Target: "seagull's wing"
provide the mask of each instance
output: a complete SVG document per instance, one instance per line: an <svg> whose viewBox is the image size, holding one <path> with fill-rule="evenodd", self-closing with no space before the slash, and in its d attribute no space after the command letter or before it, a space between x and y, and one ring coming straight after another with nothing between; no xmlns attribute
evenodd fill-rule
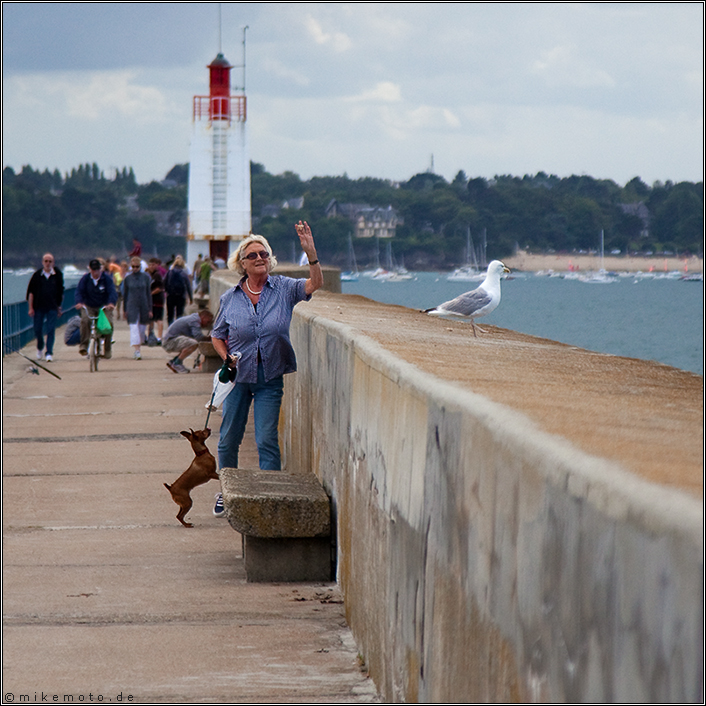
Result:
<svg viewBox="0 0 706 706"><path fill-rule="evenodd" d="M473 314L491 303L492 299L489 293L480 286L477 289L464 293L453 299L440 305L436 308L438 310L461 316L473 316Z"/></svg>

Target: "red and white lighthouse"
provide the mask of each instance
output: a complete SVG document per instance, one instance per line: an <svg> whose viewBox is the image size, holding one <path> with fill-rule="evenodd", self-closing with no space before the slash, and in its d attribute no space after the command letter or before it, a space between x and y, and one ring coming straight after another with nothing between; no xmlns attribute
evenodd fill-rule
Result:
<svg viewBox="0 0 706 706"><path fill-rule="evenodd" d="M208 96L196 95L193 99L193 123L190 156L188 200L187 261L191 265L198 256L227 259L241 240L251 232L251 198L250 171L246 130L247 106L243 88L239 95L231 95L230 73L233 67L220 52L208 67L210 76Z"/></svg>

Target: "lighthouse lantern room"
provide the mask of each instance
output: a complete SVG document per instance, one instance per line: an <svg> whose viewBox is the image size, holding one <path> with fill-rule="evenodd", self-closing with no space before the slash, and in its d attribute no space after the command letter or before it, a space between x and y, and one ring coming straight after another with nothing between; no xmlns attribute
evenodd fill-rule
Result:
<svg viewBox="0 0 706 706"><path fill-rule="evenodd" d="M246 100L243 87L241 95L231 95L230 74L233 68L220 51L209 66L210 88L208 96L194 96L188 192L187 264L192 265L198 256L227 260L240 241L251 232L251 201L250 170L246 134Z"/></svg>

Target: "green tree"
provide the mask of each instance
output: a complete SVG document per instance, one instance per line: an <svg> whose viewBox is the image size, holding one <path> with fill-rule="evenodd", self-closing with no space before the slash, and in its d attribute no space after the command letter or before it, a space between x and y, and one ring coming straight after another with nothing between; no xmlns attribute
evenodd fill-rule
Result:
<svg viewBox="0 0 706 706"><path fill-rule="evenodd" d="M324 217L330 201L394 207L403 218L393 243L395 256L416 267L449 267L463 261L468 229L477 245L482 232L487 232L488 258L506 256L517 244L538 250L597 249L602 229L607 247L703 252L703 184L656 182L650 187L637 176L621 188L614 182L579 174L564 178L542 172L525 176L497 175L491 179L470 177L461 169L449 184L442 176L423 172L401 184L369 177L350 179L347 175L315 177L305 182L291 170L279 175L269 174L263 165L252 162L251 173L253 215L257 220L264 206L303 196L303 209L282 211L276 218L263 218L256 227L271 241L281 259L290 259L300 248L292 224L301 217L314 227L323 261L346 265L348 238L354 227L348 219ZM159 182L138 185L132 168L122 167L108 180L95 162L79 165L63 177L58 170L41 172L25 164L18 173L9 166L3 169L3 258L27 264L27 255L51 247L55 255L81 259L126 252L133 237L138 237L146 251L168 255L185 250L183 241L159 235L153 218L130 215L124 207L127 197L137 194L141 209L180 212L187 207L188 165L175 165L166 175L178 185L172 189ZM650 213L650 239L642 238L643 221L621 209L621 204L643 202ZM361 263L374 255L373 242L356 241L356 253Z"/></svg>
<svg viewBox="0 0 706 706"><path fill-rule="evenodd" d="M670 189L666 197L657 208L652 221L652 234L655 242L659 242L673 250L687 250L693 253L703 253L703 237L704 231L703 208L703 190L700 184L680 183Z"/></svg>

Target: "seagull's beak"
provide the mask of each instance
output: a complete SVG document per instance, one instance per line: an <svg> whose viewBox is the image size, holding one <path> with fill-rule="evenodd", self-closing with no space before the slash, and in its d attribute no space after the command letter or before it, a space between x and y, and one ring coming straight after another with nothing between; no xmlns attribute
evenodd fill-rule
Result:
<svg viewBox="0 0 706 706"><path fill-rule="evenodd" d="M503 267L503 272L508 273L509 273L512 271L506 266Z"/></svg>

